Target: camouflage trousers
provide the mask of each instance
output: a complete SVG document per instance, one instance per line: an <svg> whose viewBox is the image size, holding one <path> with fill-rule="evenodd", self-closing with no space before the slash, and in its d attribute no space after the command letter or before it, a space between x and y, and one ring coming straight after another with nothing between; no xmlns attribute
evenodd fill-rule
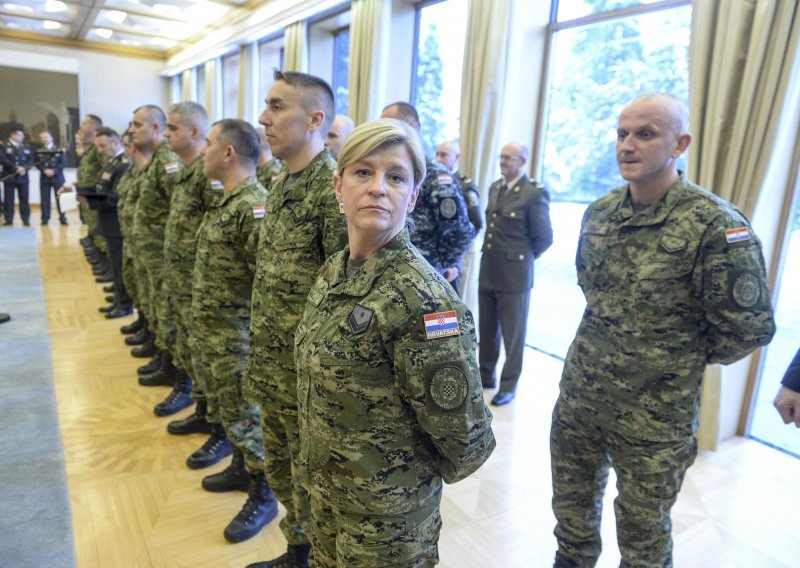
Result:
<svg viewBox="0 0 800 568"><path fill-rule="evenodd" d="M310 505L308 495L301 482L301 470L299 461L300 451L300 440L297 408L285 408L267 404L262 401L260 405L261 409L261 426L264 444L264 470L268 481L279 502L285 506L286 515L280 522L280 527L289 545L305 544L309 542Z"/></svg>
<svg viewBox="0 0 800 568"><path fill-rule="evenodd" d="M193 379L191 398L197 402L206 401L204 378L203 373L195 373L192 354L194 350L191 333L191 294L174 295L174 289L170 284L173 294L172 304L175 308L174 312L175 318L175 349L174 354L177 360L177 364L187 371ZM180 289L191 289L191 281L187 287L180 287Z"/></svg>
<svg viewBox="0 0 800 568"><path fill-rule="evenodd" d="M261 472L264 468L264 443L262 437L258 405L244 400L241 394L241 381L247 362L247 350L242 353L232 352L219 353L204 349L193 353L193 367L196 377L200 377L200 382L206 386L207 416L209 422L221 424L230 440L244 454L246 469L250 472ZM203 338L197 337L197 345L204 343Z"/></svg>
<svg viewBox="0 0 800 568"><path fill-rule="evenodd" d="M442 523L439 509L440 499L435 499L422 509L397 515L378 515L340 511L329 506L329 501L311 494L311 519L312 565L316 568L369 568L376 567L419 568L433 566L438 563L438 541Z"/></svg>
<svg viewBox="0 0 800 568"><path fill-rule="evenodd" d="M617 528L617 538L622 560L621 567L669 567L673 566L670 511L676 500L687 469L693 462L697 452L697 444L693 436L673 441L647 441L613 432L595 423L584 414L577 413L559 398L554 410L550 437L553 492L553 510L557 520L555 532L558 543L557 565L565 567L594 567L601 552L600 529L603 497L610 467L614 468L617 478L618 495L614 503Z"/></svg>
<svg viewBox="0 0 800 568"><path fill-rule="evenodd" d="M138 290L135 275L135 269L133 257L130 254L125 240L123 240L123 258L122 273L123 283L135 306L141 311Z"/></svg>
<svg viewBox="0 0 800 568"><path fill-rule="evenodd" d="M96 247L103 253L107 255L108 251L107 245L104 238L97 234L96 230L97 216L97 211L90 209L88 205L80 204L81 216L87 226L87 233L92 239Z"/></svg>
<svg viewBox="0 0 800 568"><path fill-rule="evenodd" d="M163 351L167 351L174 355L175 333L176 335L174 313L169 295L164 288L164 278L163 257L158 258L147 258L143 259L147 281L148 293L148 303L152 317L147 319L154 334L156 346Z"/></svg>

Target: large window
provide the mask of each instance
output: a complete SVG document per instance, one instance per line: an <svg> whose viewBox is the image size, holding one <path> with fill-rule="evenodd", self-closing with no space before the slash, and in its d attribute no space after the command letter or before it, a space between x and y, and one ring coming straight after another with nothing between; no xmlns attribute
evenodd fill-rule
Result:
<svg viewBox="0 0 800 568"><path fill-rule="evenodd" d="M222 78L223 106L222 110L224 118L239 118L238 102L239 84L240 52L236 51L235 53L222 58Z"/></svg>
<svg viewBox="0 0 800 568"><path fill-rule="evenodd" d="M536 349L563 359L573 338L585 305L584 297L576 283L574 261L581 220L586 204L622 183L615 160L616 118L623 105L637 95L650 91L668 91L684 100L688 99L688 54L690 23L690 6L640 6L609 12L604 9L643 3L633 1L592 0L588 1L562 0L553 7L561 19L553 18L549 31L552 41L542 178L551 195L551 218L556 236L553 246L537 263L536 292L533 296L527 343ZM588 20L565 20L565 16L583 16L591 13L596 15Z"/></svg>
<svg viewBox="0 0 800 568"><path fill-rule="evenodd" d="M554 22L553 27L551 69L543 163L543 180L555 200L588 203L620 184L621 180L615 159L616 121L621 108L635 96L652 91L669 92L688 103L688 57L691 7L687 5L654 11L648 6L610 13L600 21L574 27L567 22ZM567 4L593 10L607 5L620 3L609 0L573 1Z"/></svg>
<svg viewBox="0 0 800 568"><path fill-rule="evenodd" d="M444 1L422 3L417 12L417 46L414 67L412 91L412 102L419 112L421 125L420 134L427 155L433 157L437 144L446 140L459 138L461 92L463 60L467 21L467 0L442 0Z"/></svg>
<svg viewBox="0 0 800 568"><path fill-rule="evenodd" d="M349 52L350 34L349 27L334 34L333 71L332 87L335 95L336 113L346 115L348 114L348 98L349 94L348 87L350 56Z"/></svg>

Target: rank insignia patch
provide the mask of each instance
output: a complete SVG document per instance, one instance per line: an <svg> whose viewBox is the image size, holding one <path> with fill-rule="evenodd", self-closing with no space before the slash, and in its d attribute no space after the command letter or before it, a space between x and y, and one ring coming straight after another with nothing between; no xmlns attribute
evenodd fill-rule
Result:
<svg viewBox="0 0 800 568"><path fill-rule="evenodd" d="M348 317L348 324L353 335L361 333L367 329L374 313L373 311L358 304L356 304Z"/></svg>
<svg viewBox="0 0 800 568"><path fill-rule="evenodd" d="M436 406L442 410L448 411L452 411L461 407L467 398L468 392L468 383L466 375L462 370L454 366L445 366L436 371L430 381L428 392L430 398Z"/></svg>
<svg viewBox="0 0 800 568"><path fill-rule="evenodd" d="M460 335L459 325L456 310L435 313L423 315L423 319L425 327L426 338L429 340L444 337Z"/></svg>

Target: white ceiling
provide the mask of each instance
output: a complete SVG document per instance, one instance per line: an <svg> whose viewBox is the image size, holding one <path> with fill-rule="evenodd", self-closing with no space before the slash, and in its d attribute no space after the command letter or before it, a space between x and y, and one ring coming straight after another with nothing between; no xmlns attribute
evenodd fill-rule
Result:
<svg viewBox="0 0 800 568"><path fill-rule="evenodd" d="M0 0L0 38L18 39L62 46L90 47L94 46L112 51L122 51L166 58L177 43L193 43L221 26L222 22L240 18L264 2L260 0Z"/></svg>

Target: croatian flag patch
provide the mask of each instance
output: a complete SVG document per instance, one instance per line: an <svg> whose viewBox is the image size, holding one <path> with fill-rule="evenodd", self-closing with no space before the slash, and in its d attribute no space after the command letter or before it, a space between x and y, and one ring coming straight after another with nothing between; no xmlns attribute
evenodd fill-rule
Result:
<svg viewBox="0 0 800 568"><path fill-rule="evenodd" d="M257 219L263 218L265 214L265 210L264 206L256 206L252 208L254 218Z"/></svg>
<svg viewBox="0 0 800 568"><path fill-rule="evenodd" d="M179 166L177 162L172 162L165 164L165 168L166 172L171 174L179 171Z"/></svg>
<svg viewBox="0 0 800 568"><path fill-rule="evenodd" d="M460 334L456 310L435 313L429 314L425 314L423 317L425 328L426 337L428 340L438 338L450 336L455 336Z"/></svg>
<svg viewBox="0 0 800 568"><path fill-rule="evenodd" d="M211 179L210 182L212 189L218 190L222 190L225 188L224 187L221 181L215 179Z"/></svg>
<svg viewBox="0 0 800 568"><path fill-rule="evenodd" d="M749 229L746 227L742 227L738 228L725 230L726 239L728 243L733 243L745 241L750 239L751 237Z"/></svg>

